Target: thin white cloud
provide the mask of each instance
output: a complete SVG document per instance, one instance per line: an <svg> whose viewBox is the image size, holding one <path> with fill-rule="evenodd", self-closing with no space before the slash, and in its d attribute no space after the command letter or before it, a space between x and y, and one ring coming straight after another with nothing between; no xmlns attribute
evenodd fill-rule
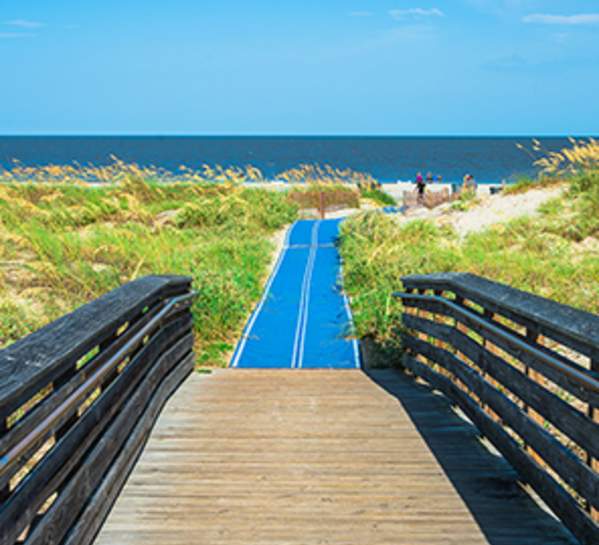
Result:
<svg viewBox="0 0 599 545"><path fill-rule="evenodd" d="M34 35L35 34L28 33L6 32L0 32L0 39L15 39L33 37Z"/></svg>
<svg viewBox="0 0 599 545"><path fill-rule="evenodd" d="M389 13L395 20L415 19L433 17L444 17L445 13L438 8L419 8L397 9L389 10Z"/></svg>
<svg viewBox="0 0 599 545"><path fill-rule="evenodd" d="M353 11L349 13L350 18L351 17L369 17L373 15L373 13L369 11Z"/></svg>
<svg viewBox="0 0 599 545"><path fill-rule="evenodd" d="M44 23L39 22L30 20L22 19L13 19L15 20L6 21L4 24L6 25L24 29L36 29L45 26Z"/></svg>
<svg viewBox="0 0 599 545"><path fill-rule="evenodd" d="M533 24L558 25L586 25L599 24L599 13L580 14L570 15L557 15L536 13L538 14L530 14L522 18L524 23Z"/></svg>

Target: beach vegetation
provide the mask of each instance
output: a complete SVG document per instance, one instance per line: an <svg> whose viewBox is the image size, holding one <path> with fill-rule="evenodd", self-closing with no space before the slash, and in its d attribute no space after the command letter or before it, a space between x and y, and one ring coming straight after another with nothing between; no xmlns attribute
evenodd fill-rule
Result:
<svg viewBox="0 0 599 545"><path fill-rule="evenodd" d="M599 170L599 141L593 138L585 139L580 139L568 138L571 145L556 152L551 152L543 150L537 140L533 141L533 146L535 146L535 151L539 151L543 152L543 156L534 162L535 166L541 169L541 176L560 176L579 175L588 172Z"/></svg>
<svg viewBox="0 0 599 545"><path fill-rule="evenodd" d="M178 274L191 276L199 294L193 309L199 362L206 365L223 365L261 290L274 249L273 234L296 219L297 207L284 194L257 188L247 189L233 183L212 184L148 182L138 177L126 177L118 183L100 186L80 183L0 183L0 347L5 346L79 306L126 282L147 274Z"/></svg>
<svg viewBox="0 0 599 545"><path fill-rule="evenodd" d="M368 200L380 206L395 206L397 203L395 199L390 195L377 187L360 187L360 198Z"/></svg>
<svg viewBox="0 0 599 545"><path fill-rule="evenodd" d="M319 209L321 205L327 208L359 208L360 204L360 191L354 186L335 183L315 183L295 185L288 191L287 196L288 200L303 209Z"/></svg>
<svg viewBox="0 0 599 545"><path fill-rule="evenodd" d="M416 220L401 224L392 217L374 213L363 213L343 223L340 245L344 266L344 284L350 296L358 337L374 338L383 345L397 341L397 329L401 323L402 305L392 294L402 289L401 279L403 275L453 271L474 273L590 312L599 313L599 171L586 171L561 182L569 185L561 197L546 202L534 217L524 216L462 237L449 226L442 226L431 220Z"/></svg>
<svg viewBox="0 0 599 545"><path fill-rule="evenodd" d="M258 168L252 165L247 165L243 167L201 164L194 167L181 164L175 171L152 165L140 165L136 163L128 163L115 156L110 156L111 162L105 165L81 165L77 163L65 165L51 164L39 166L27 166L15 160L9 168L0 168L0 182L18 183L67 184L86 184L117 185L127 180L136 179L146 182L209 184L218 183L222 184L263 183L276 180L292 184L315 184L324 183L356 186L362 188L377 188L379 183L368 173L347 168L343 169L324 164L303 164L278 172L270 179Z"/></svg>
<svg viewBox="0 0 599 545"><path fill-rule="evenodd" d="M455 211L467 211L475 206L480 203L480 199L477 195L476 190L467 188L461 191L456 199L452 203L450 206L450 210Z"/></svg>
<svg viewBox="0 0 599 545"><path fill-rule="evenodd" d="M297 167L289 169L275 176L276 179L285 181L291 184L306 184L310 185L317 184L347 184L363 188L375 187L379 184L369 173L361 172L349 168L343 169L333 167L329 165L307 164L302 164Z"/></svg>

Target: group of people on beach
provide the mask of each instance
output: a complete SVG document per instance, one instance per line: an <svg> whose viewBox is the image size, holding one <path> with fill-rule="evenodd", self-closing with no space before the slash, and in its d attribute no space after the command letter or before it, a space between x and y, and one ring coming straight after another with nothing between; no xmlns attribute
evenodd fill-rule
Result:
<svg viewBox="0 0 599 545"><path fill-rule="evenodd" d="M422 173L418 172L415 180L419 201L423 200L427 185L434 183L443 183L442 175L433 176L432 172L427 173L426 177L423 177ZM462 188L465 189L476 189L476 183L474 177L470 174L464 174Z"/></svg>
<svg viewBox="0 0 599 545"><path fill-rule="evenodd" d="M415 181L418 193L419 199L423 198L426 188L426 184L431 184L435 182L435 178L433 176L432 172L428 172L425 179L420 171L416 176L416 181ZM436 183L442 183L442 178L439 174L436 179Z"/></svg>

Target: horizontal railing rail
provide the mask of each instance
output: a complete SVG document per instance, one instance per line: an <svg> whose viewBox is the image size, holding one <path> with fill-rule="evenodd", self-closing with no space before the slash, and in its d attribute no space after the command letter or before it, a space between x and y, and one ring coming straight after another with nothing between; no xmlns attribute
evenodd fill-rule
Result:
<svg viewBox="0 0 599 545"><path fill-rule="evenodd" d="M406 292L397 294L404 306L402 337L405 368L449 397L495 446L578 539L586 545L599 542L598 512L599 508L599 372L599 316L568 307L473 275L440 274L427 276L413 276L402 279Z"/></svg>
<svg viewBox="0 0 599 545"><path fill-rule="evenodd" d="M191 303L194 295L187 277L146 277L125 285L0 351L0 500L0 545L28 544L86 544L92 542L142 448L164 403L194 367Z"/></svg>
<svg viewBox="0 0 599 545"><path fill-rule="evenodd" d="M566 305L471 274L465 273L442 273L429 275L411 275L402 279L406 291L430 290L442 292L446 294L453 293L457 302L468 301L483 306L488 313L496 312L525 328L528 332L537 336L542 335L595 360L599 359L599 316L570 307Z"/></svg>

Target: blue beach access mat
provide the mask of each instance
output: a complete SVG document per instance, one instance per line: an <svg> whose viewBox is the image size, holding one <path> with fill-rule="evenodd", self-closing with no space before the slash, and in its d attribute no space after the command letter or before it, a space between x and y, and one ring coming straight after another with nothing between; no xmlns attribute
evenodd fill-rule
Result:
<svg viewBox="0 0 599 545"><path fill-rule="evenodd" d="M347 299L342 290L341 261L335 244L341 220L302 220L295 223L288 231L284 247L266 285L263 297L249 320L231 361L231 367L248 368L360 368L357 340L347 338L353 328L351 313Z"/></svg>

